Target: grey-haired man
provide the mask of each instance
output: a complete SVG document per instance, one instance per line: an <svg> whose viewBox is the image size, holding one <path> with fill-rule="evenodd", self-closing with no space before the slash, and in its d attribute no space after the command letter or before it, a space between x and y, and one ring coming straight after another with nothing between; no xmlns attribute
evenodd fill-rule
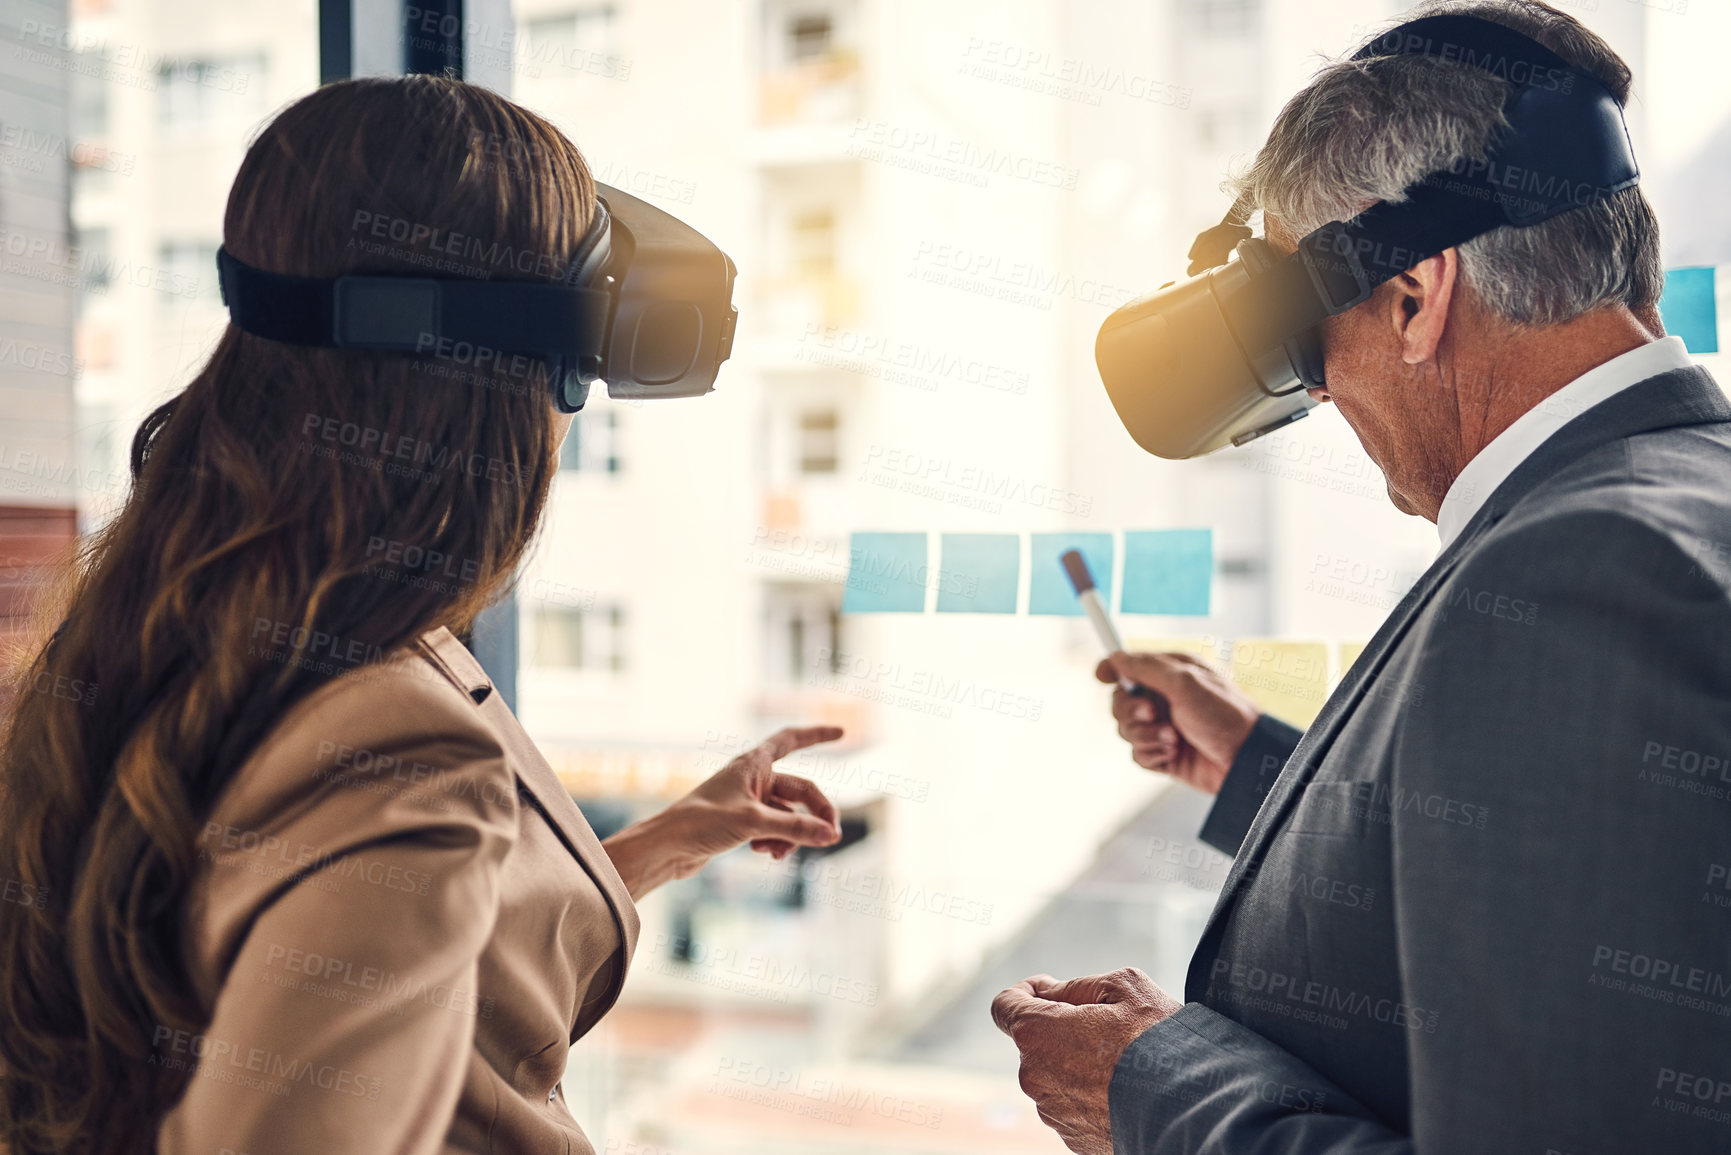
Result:
<svg viewBox="0 0 1731 1155"><path fill-rule="evenodd" d="M1113 710L1137 762L1218 794L1201 836L1237 859L1193 960L1183 1003L1133 969L1061 983L1040 975L1000 994L992 1013L1022 1051L1022 1086L1075 1152L1681 1153L1731 1151L1731 404L1659 322L1658 225L1635 187L1528 229L1500 229L1422 262L1325 326L1326 390L1384 473L1395 505L1438 523L1442 553L1387 619L1305 734L1266 716L1214 672L1178 655L1114 655L1099 672L1158 690L1168 710L1116 691ZM1506 81L1424 55L1331 64L1286 107L1243 185L1276 249L1481 151L1499 123ZM1472 0L1416 10L1484 16L1533 37L1627 102L1631 73L1603 42L1561 11L1527 0Z"/></svg>

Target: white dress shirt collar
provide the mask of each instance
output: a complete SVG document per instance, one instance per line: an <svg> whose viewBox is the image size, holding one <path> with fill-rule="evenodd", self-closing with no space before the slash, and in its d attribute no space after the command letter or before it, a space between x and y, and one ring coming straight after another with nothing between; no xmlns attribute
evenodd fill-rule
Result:
<svg viewBox="0 0 1731 1155"><path fill-rule="evenodd" d="M1681 337L1671 336L1639 346L1588 371L1525 412L1473 457L1451 485L1439 510L1437 522L1442 549L1448 547L1495 490L1535 450L1574 417L1627 388L1655 376L1694 364Z"/></svg>

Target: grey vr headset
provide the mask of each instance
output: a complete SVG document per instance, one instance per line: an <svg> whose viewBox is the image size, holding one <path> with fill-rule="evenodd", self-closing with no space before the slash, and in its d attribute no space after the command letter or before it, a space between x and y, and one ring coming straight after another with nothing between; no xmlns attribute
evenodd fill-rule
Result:
<svg viewBox="0 0 1731 1155"><path fill-rule="evenodd" d="M1447 15L1422 18L1396 27L1355 54L1355 60L1398 55L1424 55L1486 70L1511 84L1501 129L1486 157L1429 174L1405 190L1402 199L1377 203L1349 221L1334 221L1303 238L1293 254L1283 257L1246 225L1252 208L1242 200L1190 249L1190 278L1128 303L1107 317L1096 340L1096 362L1110 399L1129 433L1146 451L1169 460L1196 457L1229 445L1241 445L1301 418L1315 403L1304 390L1325 385L1321 322L1367 301L1375 288L1432 256L1503 226L1529 227L1639 184L1639 174L1620 104L1601 83L1530 38L1491 20Z"/></svg>
<svg viewBox="0 0 1731 1155"><path fill-rule="evenodd" d="M325 279L276 274L248 266L219 248L219 284L233 324L248 333L292 344L440 356L459 348L466 363L497 361L497 354L525 355L547 360L555 407L569 414L582 409L592 383L602 380L615 398L689 397L711 392L720 364L730 356L738 314L731 301L736 269L728 255L682 221L618 189L597 183L597 203L589 227L558 283L361 274Z"/></svg>

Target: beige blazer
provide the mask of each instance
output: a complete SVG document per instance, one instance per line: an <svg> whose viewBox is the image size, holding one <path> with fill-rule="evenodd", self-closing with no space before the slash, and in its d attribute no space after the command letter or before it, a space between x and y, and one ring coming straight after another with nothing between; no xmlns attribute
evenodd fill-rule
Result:
<svg viewBox="0 0 1731 1155"><path fill-rule="evenodd" d="M203 835L184 945L192 979L215 1015L201 1035L158 1026L149 1060L193 1072L187 1093L161 1124L160 1155L320 1155L465 1152L591 1154L559 1090L569 1048L615 1003L637 938L640 920L624 885L586 821L465 646L441 627L381 664L337 678L291 708L224 789Z"/></svg>

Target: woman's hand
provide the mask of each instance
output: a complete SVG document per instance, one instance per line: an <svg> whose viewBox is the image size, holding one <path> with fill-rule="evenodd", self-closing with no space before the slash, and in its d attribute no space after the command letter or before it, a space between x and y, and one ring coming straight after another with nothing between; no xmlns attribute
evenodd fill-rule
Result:
<svg viewBox="0 0 1731 1155"><path fill-rule="evenodd" d="M669 879L690 877L714 856L749 840L753 849L782 859L797 846L828 846L841 838L835 808L811 780L775 771L774 762L799 749L842 737L842 728L832 726L785 728L740 756L668 808L617 833L602 843L635 901Z"/></svg>

